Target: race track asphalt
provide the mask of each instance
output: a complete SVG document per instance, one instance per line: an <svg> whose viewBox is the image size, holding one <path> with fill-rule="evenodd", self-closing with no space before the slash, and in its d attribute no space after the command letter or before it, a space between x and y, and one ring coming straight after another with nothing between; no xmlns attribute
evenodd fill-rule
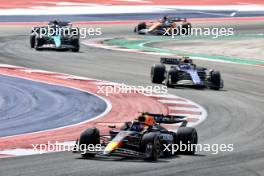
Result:
<svg viewBox="0 0 264 176"><path fill-rule="evenodd" d="M3 137L47 130L71 125L85 121L97 116L104 112L107 107L106 103L101 99L94 95L77 90L65 87L42 83L19 78L0 75L0 130L0 137Z"/></svg>
<svg viewBox="0 0 264 176"><path fill-rule="evenodd" d="M81 159L79 155L65 152L57 153L45 154L37 156L27 156L15 158L6 158L0 160L0 175L7 176L48 176L84 176L111 175L115 176L128 175L150 175L148 176L184 175L188 176L193 175L201 176L205 175L216 176L230 175L241 176L260 176L264 174L264 138L264 131L263 127L264 123L263 113L264 101L264 71L262 67L249 66L216 62L196 61L197 64L216 69L221 71L225 83L225 87L223 91L203 90L184 88L169 89L169 93L175 94L190 99L203 106L208 112L208 118L201 124L197 128L199 136L199 142L203 144L234 144L234 151L230 152L220 152L216 155L209 152L199 152L194 156L179 156L172 158L163 158L154 163L146 162L140 160L116 158L112 159L105 159L101 158L91 159ZM14 27L2 27L0 30L0 62L9 64L72 74L134 85L152 85L149 78L150 66L159 61L159 56L155 56L106 50L86 46L82 46L81 53L45 51L38 52L29 48L28 33L29 27ZM103 28L104 35L101 37L112 37L134 35L130 33L132 26L112 25L108 25ZM238 30L242 32L251 31L257 32L262 31L260 27L255 28L251 23L240 24Z"/></svg>

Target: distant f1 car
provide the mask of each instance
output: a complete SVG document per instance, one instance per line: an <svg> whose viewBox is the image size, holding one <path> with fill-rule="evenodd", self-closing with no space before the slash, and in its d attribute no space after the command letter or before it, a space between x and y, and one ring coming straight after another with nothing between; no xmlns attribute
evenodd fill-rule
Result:
<svg viewBox="0 0 264 176"><path fill-rule="evenodd" d="M171 156L176 154L186 154L191 155L195 154L195 146L198 141L198 137L197 132L194 128L190 127L186 127L187 121L182 119L182 117L158 114L146 113L142 113L135 121L129 122L125 122L121 129L113 129L109 131L109 135L100 135L100 131L96 128L89 128L81 133L79 140L76 141L76 145L74 151L76 153L80 153L84 157L107 156L135 157L153 161L157 160L161 156ZM181 123L180 127L177 130L177 132L170 131L161 126L160 124L173 124L176 123ZM179 150L174 153L170 150L166 150L167 146L178 145L187 145L192 146L183 150ZM94 151L88 150L89 146L102 145L102 150L98 151ZM117 128L114 126L108 126L111 128Z"/></svg>
<svg viewBox="0 0 264 176"><path fill-rule="evenodd" d="M156 83L160 84L164 83L166 86L170 87L182 85L201 87L214 89L217 90L223 88L224 84L223 80L222 80L220 72L218 71L211 70L207 71L207 69L203 67L199 67L195 65L191 59L187 57L183 57L181 58L161 58L160 60L161 64L154 64L151 68L151 79L152 83Z"/></svg>
<svg viewBox="0 0 264 176"><path fill-rule="evenodd" d="M79 37L79 30L77 27L73 27L71 23L67 22L57 21L52 21L50 22L49 22L48 26L37 27L33 27L30 34L30 46L31 48L35 48L36 50L47 49L52 49L63 50L68 49L73 51L74 52L78 52L80 48Z"/></svg>
<svg viewBox="0 0 264 176"><path fill-rule="evenodd" d="M134 28L134 32L138 34L142 34L163 35L173 35L171 34L178 35L189 35L189 32L191 28L191 23L186 21L188 20L185 18L181 18L164 16L161 20L156 21L147 23L145 22L140 23Z"/></svg>

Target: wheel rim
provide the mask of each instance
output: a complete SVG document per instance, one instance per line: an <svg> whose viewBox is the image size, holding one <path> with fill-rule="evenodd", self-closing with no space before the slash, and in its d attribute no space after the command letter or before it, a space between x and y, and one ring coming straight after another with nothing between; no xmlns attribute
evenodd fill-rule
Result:
<svg viewBox="0 0 264 176"><path fill-rule="evenodd" d="M145 150L146 156L146 158L150 158L152 155L153 149L153 145L150 143L148 143L146 147L146 152Z"/></svg>
<svg viewBox="0 0 264 176"><path fill-rule="evenodd" d="M166 81L166 86L169 86L167 87L171 86L171 75L168 75Z"/></svg>
<svg viewBox="0 0 264 176"><path fill-rule="evenodd" d="M158 158L160 154L160 142L158 141L157 140L154 152L154 154L153 154L155 158Z"/></svg>

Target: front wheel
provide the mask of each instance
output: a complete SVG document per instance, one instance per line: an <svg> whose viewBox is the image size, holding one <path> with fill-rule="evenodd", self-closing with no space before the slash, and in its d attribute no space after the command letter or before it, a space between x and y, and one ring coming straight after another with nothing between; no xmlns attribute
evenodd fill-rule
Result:
<svg viewBox="0 0 264 176"><path fill-rule="evenodd" d="M39 51L42 49L40 47L43 43L44 42L42 38L36 37L35 38L35 45L34 46L35 50Z"/></svg>
<svg viewBox="0 0 264 176"><path fill-rule="evenodd" d="M30 35L30 47L33 48L35 47L35 35Z"/></svg>
<svg viewBox="0 0 264 176"><path fill-rule="evenodd" d="M77 47L73 49L72 48L72 52L79 52L80 48L81 47Z"/></svg>
<svg viewBox="0 0 264 176"><path fill-rule="evenodd" d="M151 161L157 161L160 156L161 150L161 143L158 134L154 133L148 133L150 134L145 134L143 137L141 145L142 151L145 155L144 160Z"/></svg>
<svg viewBox="0 0 264 176"><path fill-rule="evenodd" d="M100 144L100 133L98 129L96 128L89 128L86 130L82 133L81 132L79 143L79 149L81 152L82 157L94 157L95 155L95 153L87 153L88 146L91 144L95 147L98 144Z"/></svg>
<svg viewBox="0 0 264 176"><path fill-rule="evenodd" d="M191 35L190 31L192 27L191 23L187 23L182 25L182 29L181 33L184 35Z"/></svg>
<svg viewBox="0 0 264 176"><path fill-rule="evenodd" d="M134 32L137 33L138 33L142 30L147 28L147 26L145 22L141 22L143 23L139 23L134 29Z"/></svg>
<svg viewBox="0 0 264 176"><path fill-rule="evenodd" d="M166 76L165 85L168 87L173 87L173 85L177 83L178 79L178 71L176 70L171 69L171 71L170 69Z"/></svg>
<svg viewBox="0 0 264 176"><path fill-rule="evenodd" d="M209 83L209 88L216 90L218 90L223 87L223 83L220 72L218 71L212 71L210 72Z"/></svg>

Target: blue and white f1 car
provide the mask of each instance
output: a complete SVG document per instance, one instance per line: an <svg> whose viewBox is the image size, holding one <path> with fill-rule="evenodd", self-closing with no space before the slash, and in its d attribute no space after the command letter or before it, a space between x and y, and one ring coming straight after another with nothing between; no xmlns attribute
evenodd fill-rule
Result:
<svg viewBox="0 0 264 176"><path fill-rule="evenodd" d="M207 68L201 67L196 66L190 58L186 57L181 57L183 58L161 58L160 60L161 64L154 64L151 69L151 81L154 83L162 84L163 83L167 86L169 87L180 86L180 85L200 87L213 89L216 90L223 88L224 84L219 71L211 70L207 71Z"/></svg>

